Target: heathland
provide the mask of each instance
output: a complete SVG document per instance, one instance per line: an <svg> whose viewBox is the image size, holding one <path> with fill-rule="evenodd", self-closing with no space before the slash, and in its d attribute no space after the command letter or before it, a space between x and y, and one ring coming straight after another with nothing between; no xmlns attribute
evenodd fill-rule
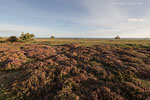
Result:
<svg viewBox="0 0 150 100"><path fill-rule="evenodd" d="M119 39L120 40L91 39L35 39L34 41L25 43L16 42L12 43L8 42L5 42L5 39L0 39L0 100L150 100L150 39L140 40L125 40Z"/></svg>

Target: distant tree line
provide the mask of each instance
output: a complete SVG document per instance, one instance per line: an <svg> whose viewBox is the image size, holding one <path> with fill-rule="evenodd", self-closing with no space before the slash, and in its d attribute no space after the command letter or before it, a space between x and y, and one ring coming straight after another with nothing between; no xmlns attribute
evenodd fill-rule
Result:
<svg viewBox="0 0 150 100"><path fill-rule="evenodd" d="M9 42L30 42L34 40L35 35L34 34L26 33L22 32L22 33L18 38L15 36L11 36L6 40ZM55 37L54 36L50 36L50 39L55 39ZM1 36L0 38L1 40Z"/></svg>
<svg viewBox="0 0 150 100"><path fill-rule="evenodd" d="M33 39L35 36L34 34L26 33L25 35L23 31L21 35L18 39L16 36L10 36L7 40L7 41L12 42L29 42L35 40ZM115 39L122 39L118 36L116 36ZM55 37L53 36L49 37L52 39L55 39ZM1 37L0 37L1 40L3 38Z"/></svg>

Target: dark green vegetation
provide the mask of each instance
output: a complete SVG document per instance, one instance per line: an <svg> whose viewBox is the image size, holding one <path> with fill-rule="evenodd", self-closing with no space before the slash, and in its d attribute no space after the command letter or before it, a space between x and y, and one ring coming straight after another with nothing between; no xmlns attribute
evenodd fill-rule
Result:
<svg viewBox="0 0 150 100"><path fill-rule="evenodd" d="M35 36L34 34L26 33L25 35L23 32L19 38L21 42L28 42L32 41Z"/></svg>
<svg viewBox="0 0 150 100"><path fill-rule="evenodd" d="M15 36L11 36L8 38L6 39L8 40L4 40L3 38L0 38L2 40L3 39L4 43L5 41L12 42L25 42L23 43L28 42L32 42L34 37L36 36L34 34L26 33L27 34L22 33L20 37L18 38Z"/></svg>
<svg viewBox="0 0 150 100"><path fill-rule="evenodd" d="M18 38L15 36L11 36L6 40L9 42L18 42Z"/></svg>
<svg viewBox="0 0 150 100"><path fill-rule="evenodd" d="M49 38L53 39L56 37L52 36Z"/></svg>
<svg viewBox="0 0 150 100"><path fill-rule="evenodd" d="M150 40L100 40L76 39L78 40L70 39L37 39L31 43L1 43L0 46L0 100L98 100L150 100ZM70 43L67 45L63 44Z"/></svg>
<svg viewBox="0 0 150 100"><path fill-rule="evenodd" d="M116 36L115 39L122 39L118 36Z"/></svg>

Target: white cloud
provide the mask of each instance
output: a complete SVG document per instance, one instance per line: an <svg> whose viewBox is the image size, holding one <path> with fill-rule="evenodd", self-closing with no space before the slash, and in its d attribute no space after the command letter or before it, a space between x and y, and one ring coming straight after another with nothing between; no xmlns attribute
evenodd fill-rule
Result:
<svg viewBox="0 0 150 100"><path fill-rule="evenodd" d="M125 25L123 23L119 23L120 26Z"/></svg>
<svg viewBox="0 0 150 100"><path fill-rule="evenodd" d="M19 35L23 32L27 33L25 32L29 32L35 34L36 37L48 37L52 36L59 37L74 37L76 36L72 34L72 32L60 30L52 29L48 29L37 27L24 26L16 25L2 24L0 24L0 36L6 36L6 37L15 35L16 36L21 36Z"/></svg>
<svg viewBox="0 0 150 100"><path fill-rule="evenodd" d="M132 18L127 19L128 22L143 22L147 20L144 19Z"/></svg>
<svg viewBox="0 0 150 100"><path fill-rule="evenodd" d="M89 26L87 25L91 26L95 25L96 26L105 26L109 27L107 26L118 25L116 24L121 22L119 21L126 19L127 16L126 13L125 13L119 8L117 7L119 6L114 5L113 6L109 0L101 1L103 0L83 0L83 2L82 2L84 6L87 10L89 12L85 15L85 19L84 17L80 22L84 23L82 24Z"/></svg>
<svg viewBox="0 0 150 100"><path fill-rule="evenodd" d="M137 7L130 6L130 8L121 7L123 6L113 5L106 0L107 1L98 0L82 0L85 1L84 3L83 1L84 8L85 6L88 11L88 13L85 17L85 18L78 22L81 22L81 25L92 27L93 28L89 28L84 34L86 34L87 37L113 37L117 35L119 35L123 37L140 37L138 38L149 36L150 38L150 28L149 30L150 25L150 21L147 20L150 18L150 17L143 13L143 15L138 16L138 14L134 11L135 7L136 9ZM136 16L135 18L132 16ZM112 0L113 3L114 0ZM139 23L134 23L137 22ZM107 0L109 1L111 0ZM141 6L137 6L139 7ZM129 9L127 10L125 9ZM133 11L129 11L131 10ZM136 18L137 17L139 18Z"/></svg>
<svg viewBox="0 0 150 100"><path fill-rule="evenodd" d="M17 32L25 32L23 31L30 32L47 32L49 31L43 28L35 27L26 26L12 25L4 24L0 24L0 32L5 32L3 31L8 32L6 31L10 32L8 31Z"/></svg>
<svg viewBox="0 0 150 100"><path fill-rule="evenodd" d="M1 24L0 25L0 35L2 35L6 36L20 34L18 33L25 32L38 33L46 33L50 31L48 30L43 28L35 27L23 26L15 25Z"/></svg>

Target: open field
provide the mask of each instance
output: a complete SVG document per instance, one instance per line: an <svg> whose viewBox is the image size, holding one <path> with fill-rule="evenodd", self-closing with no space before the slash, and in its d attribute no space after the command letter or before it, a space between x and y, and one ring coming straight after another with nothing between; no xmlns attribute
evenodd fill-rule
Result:
<svg viewBox="0 0 150 100"><path fill-rule="evenodd" d="M34 39L34 41L30 43L43 44L53 46L58 46L66 44L78 43L82 46L90 46L102 44L113 44L126 45L130 45L134 46L137 45L150 46L150 39L117 39L119 40L113 39L59 39L55 38L57 39L42 38L40 39L39 37L38 39ZM0 39L0 42L4 42L7 38L2 38L4 39Z"/></svg>
<svg viewBox="0 0 150 100"><path fill-rule="evenodd" d="M136 39L138 40L134 39L129 40L123 39L116 40L114 39L106 39L108 40L104 39L35 39L35 42L38 43L43 43L53 46L68 44L75 43L80 43L80 45L87 46L97 45L102 44L123 44L121 45L126 44L130 44L128 45L132 44L135 45L133 44L137 45L135 44L140 45L150 45L150 39L144 39L140 40Z"/></svg>
<svg viewBox="0 0 150 100"><path fill-rule="evenodd" d="M14 43L4 42L4 40L1 40L0 47L0 100L150 100L150 40L111 40L89 39L36 39L31 43L20 43L18 42Z"/></svg>

